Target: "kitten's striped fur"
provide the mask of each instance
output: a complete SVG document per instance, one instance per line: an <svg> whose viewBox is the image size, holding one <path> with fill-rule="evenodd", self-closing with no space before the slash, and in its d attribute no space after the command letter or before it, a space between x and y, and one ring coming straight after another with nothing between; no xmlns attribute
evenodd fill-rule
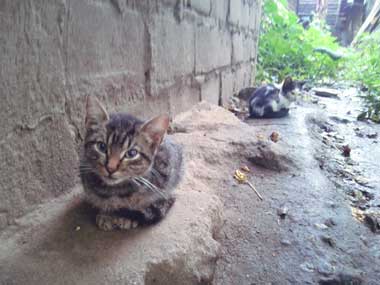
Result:
<svg viewBox="0 0 380 285"><path fill-rule="evenodd" d="M139 225L151 224L157 222L164 217L174 202L174 197L172 192L178 183L182 169L182 153L180 147L172 143L168 138L164 138L169 122L167 115L162 115L145 122L125 113L119 113L109 116L98 100L94 97L88 95L86 107L86 133L83 153L80 166L81 179L83 183L87 201L97 208L99 212L96 221L98 226L104 230L133 228Z"/></svg>

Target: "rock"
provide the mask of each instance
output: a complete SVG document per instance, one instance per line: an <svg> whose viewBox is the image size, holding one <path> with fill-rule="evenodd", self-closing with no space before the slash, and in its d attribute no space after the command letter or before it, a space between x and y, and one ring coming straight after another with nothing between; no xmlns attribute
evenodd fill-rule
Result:
<svg viewBox="0 0 380 285"><path fill-rule="evenodd" d="M350 146L349 145L345 145L344 147L343 145L342 152L343 156L348 157L350 156L351 150Z"/></svg>
<svg viewBox="0 0 380 285"><path fill-rule="evenodd" d="M321 236L321 240L328 245L333 248L337 247L336 246L336 243L334 239L331 237L326 235L322 235L324 236Z"/></svg>
<svg viewBox="0 0 380 285"><path fill-rule="evenodd" d="M117 283L130 284L152 284L153 280L158 284L198 284L212 280L216 261L219 255L219 244L214 239L221 225L221 205L218 199L211 193L186 190L182 187L177 194L177 200L167 217L160 223L154 226L125 232L103 232L94 227L94 214L91 208L80 202L76 197L49 203L38 212L24 218L22 222L31 225L17 234L13 239L2 239L0 265L0 274L3 282L11 284L113 284ZM22 246L17 245L22 238L29 242ZM79 231L73 230L80 227ZM80 192L79 188L74 192Z"/></svg>
<svg viewBox="0 0 380 285"><path fill-rule="evenodd" d="M314 272L315 268L314 265L308 262L305 262L301 264L300 267L303 271L308 272Z"/></svg>
<svg viewBox="0 0 380 285"><path fill-rule="evenodd" d="M1 237L0 250L0 274L2 282L14 284L116 284L207 284L211 282L220 252L220 244L215 240L222 224L222 204L216 195L217 191L229 191L225 181L237 160L242 160L252 153L256 153L261 145L252 133L252 128L238 120L234 115L222 108L202 102L173 121L179 131L170 136L174 141L183 146L186 169L182 181L176 190L177 200L167 217L157 225L127 232L101 232L94 225L95 212L80 201L81 186L76 187L72 194L50 202L18 221L19 226L4 232ZM274 144L270 142L266 146L269 152Z"/></svg>
<svg viewBox="0 0 380 285"><path fill-rule="evenodd" d="M349 120L349 119L337 116L330 116L329 118L335 122L345 124L347 124L351 122L351 120Z"/></svg>
<svg viewBox="0 0 380 285"><path fill-rule="evenodd" d="M231 162L225 158L240 158L245 160L247 159L255 165L271 170L278 171L286 171L292 168L296 168L296 163L282 145L251 135L256 132L255 128L244 123L235 116L222 108L211 105L205 102L201 102L190 111L179 115L174 122L175 127L190 135L187 139L191 138L196 145L202 145L201 148L206 148L210 153L206 155L215 162L221 163L222 161ZM223 148L215 154L211 155L212 146L224 141L228 143L222 146ZM203 139L205 133L212 138L211 141ZM205 155L203 151L200 155ZM202 138L198 137L201 133Z"/></svg>
<svg viewBox="0 0 380 285"><path fill-rule="evenodd" d="M321 230L325 230L328 229L328 226L324 224L317 223L316 222L315 227Z"/></svg>
<svg viewBox="0 0 380 285"><path fill-rule="evenodd" d="M379 213L373 212L369 212L371 213L364 213L364 220L373 233L380 233L380 211Z"/></svg>
<svg viewBox="0 0 380 285"><path fill-rule="evenodd" d="M324 224L329 227L331 228L332 227L337 225L335 220L332 218L328 218L325 222Z"/></svg>
<svg viewBox="0 0 380 285"><path fill-rule="evenodd" d="M286 246L290 246L291 244L291 242L290 241L286 239L283 239L279 242L283 245Z"/></svg>
<svg viewBox="0 0 380 285"><path fill-rule="evenodd" d="M277 209L277 215L280 216L281 219L285 219L285 218L288 214L289 209L285 206L283 206Z"/></svg>
<svg viewBox="0 0 380 285"><path fill-rule="evenodd" d="M370 185L370 180L369 180L362 176L356 176L354 179L356 183L357 183L362 186L368 187L372 187Z"/></svg>
<svg viewBox="0 0 380 285"><path fill-rule="evenodd" d="M294 162L284 150L280 147L276 147L275 144L264 141L258 141L255 148L251 148L250 152L248 155L248 160L257 165L267 169L281 172L282 171L286 171L295 166Z"/></svg>
<svg viewBox="0 0 380 285"><path fill-rule="evenodd" d="M363 284L363 281L361 277L349 274L340 274L334 277L321 279L320 278L319 283L321 285L343 285L347 284L352 285L359 285Z"/></svg>
<svg viewBox="0 0 380 285"><path fill-rule="evenodd" d="M335 89L327 88L313 88L312 91L314 91L315 95L320 97L335 98L339 98L340 91Z"/></svg>
<svg viewBox="0 0 380 285"><path fill-rule="evenodd" d="M333 274L335 270L335 267L328 262L326 261L322 261L317 267L317 272L323 275L328 276Z"/></svg>

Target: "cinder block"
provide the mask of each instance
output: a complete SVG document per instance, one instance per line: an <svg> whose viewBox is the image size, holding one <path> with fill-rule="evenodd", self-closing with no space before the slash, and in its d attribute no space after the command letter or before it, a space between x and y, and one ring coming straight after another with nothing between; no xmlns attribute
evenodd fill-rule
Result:
<svg viewBox="0 0 380 285"><path fill-rule="evenodd" d="M242 4L241 18L240 25L245 28L249 28L250 6L246 3L244 4Z"/></svg>
<svg viewBox="0 0 380 285"><path fill-rule="evenodd" d="M179 77L190 74L194 71L194 65L195 57L194 46L195 36L194 27L188 24L184 21L178 23L171 19L159 15L154 17L152 25L150 27L151 50L152 54L151 61L151 94L158 94L161 86L168 86L172 85L177 77Z"/></svg>
<svg viewBox="0 0 380 285"><path fill-rule="evenodd" d="M250 63L245 63L236 67L235 72L234 82L234 86L233 91L237 93L240 89L251 86L253 81L252 74L252 64Z"/></svg>
<svg viewBox="0 0 380 285"><path fill-rule="evenodd" d="M201 14L208 15L210 15L211 9L211 0L189 0L190 6L196 11Z"/></svg>
<svg viewBox="0 0 380 285"><path fill-rule="evenodd" d="M244 54L245 52L243 46L243 35L240 33L234 33L232 36L232 64L235 64L244 61Z"/></svg>
<svg viewBox="0 0 380 285"><path fill-rule="evenodd" d="M215 27L208 27L202 26L197 29L196 34L196 58L195 69L196 73L202 73L210 71L221 67L230 65L231 61L231 50L232 46L231 39L231 35L227 31L221 30Z"/></svg>
<svg viewBox="0 0 380 285"><path fill-rule="evenodd" d="M260 26L262 9L261 8L261 0L257 0L252 2L252 5L249 6L249 19L248 26L250 30L257 34L258 34Z"/></svg>
<svg viewBox="0 0 380 285"><path fill-rule="evenodd" d="M201 86L201 99L202 101L206 101L216 105L219 105L220 97L220 78L219 74L215 74L206 79L205 81Z"/></svg>
<svg viewBox="0 0 380 285"><path fill-rule="evenodd" d="M226 22L227 18L227 14L229 3L229 1L227 0L212 0L212 5L211 16L223 22Z"/></svg>
<svg viewBox="0 0 380 285"><path fill-rule="evenodd" d="M200 101L201 97L201 91L199 87L191 84L191 78L186 78L176 82L176 84L170 87L166 92L169 96L169 110L171 115L173 116L189 109L194 105Z"/></svg>
<svg viewBox="0 0 380 285"><path fill-rule="evenodd" d="M239 25L241 24L242 14L242 0L230 0L229 3L229 15L228 22L231 24L235 25Z"/></svg>
<svg viewBox="0 0 380 285"><path fill-rule="evenodd" d="M144 81L146 47L144 22L141 15L134 11L125 9L122 18L118 10L112 5L98 5L92 1L73 1L70 6L70 20L67 24L69 37L67 55L67 70L72 77L84 77L94 75L103 75L109 73L128 72L132 79L140 82Z"/></svg>
<svg viewBox="0 0 380 285"><path fill-rule="evenodd" d="M234 84L235 74L230 70L226 70L221 73L221 105L225 107L227 107L229 102L229 98L234 94Z"/></svg>
<svg viewBox="0 0 380 285"><path fill-rule="evenodd" d="M252 60L256 58L255 49L255 42L252 35L240 33L234 33L232 37L233 39L232 41L233 45L232 60L233 64L239 63L242 62L247 62Z"/></svg>

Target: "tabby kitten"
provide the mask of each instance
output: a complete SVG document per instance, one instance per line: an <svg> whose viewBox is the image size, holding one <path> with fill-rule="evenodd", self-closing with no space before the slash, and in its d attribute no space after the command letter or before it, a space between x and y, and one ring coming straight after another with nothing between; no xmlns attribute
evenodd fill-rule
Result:
<svg viewBox="0 0 380 285"><path fill-rule="evenodd" d="M295 99L292 94L292 92L296 87L295 82L289 77L287 77L280 86L272 84L265 85L255 90L250 97L249 102L249 109L250 117L255 118L279 118L288 115L291 102Z"/></svg>
<svg viewBox="0 0 380 285"><path fill-rule="evenodd" d="M155 223L162 219L174 203L175 199L172 193L179 180L182 167L182 153L180 147L171 142L168 138L164 138L169 124L168 116L162 115L145 122L125 113L108 114L99 101L94 97L88 95L86 105L86 117L85 122L86 132L83 153L80 164L80 173L85 192L86 200L99 210L96 219L96 223L99 228L106 231L117 229L130 229L142 225L147 225Z"/></svg>

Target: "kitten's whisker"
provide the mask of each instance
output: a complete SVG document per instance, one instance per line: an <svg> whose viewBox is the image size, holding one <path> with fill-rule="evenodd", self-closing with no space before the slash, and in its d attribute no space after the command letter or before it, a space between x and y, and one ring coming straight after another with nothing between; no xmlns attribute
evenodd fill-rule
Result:
<svg viewBox="0 0 380 285"><path fill-rule="evenodd" d="M158 178L160 178L161 175L160 174L156 169L152 168L151 171L152 174Z"/></svg>
<svg viewBox="0 0 380 285"><path fill-rule="evenodd" d="M143 177L140 178L152 187L152 188L157 189L158 189L157 186L152 183L147 179Z"/></svg>
<svg viewBox="0 0 380 285"><path fill-rule="evenodd" d="M142 177L139 177L135 179L137 179L137 180L149 189L156 193L160 195L164 198L167 198L167 196L163 193L153 184L148 180Z"/></svg>
<svg viewBox="0 0 380 285"><path fill-rule="evenodd" d="M165 198L167 198L167 195L166 195L161 191L160 190L157 186L152 183L147 179L146 178L142 178L145 182L149 184L156 192Z"/></svg>
<svg viewBox="0 0 380 285"><path fill-rule="evenodd" d="M135 178L134 178L130 181L134 182L137 186L143 186L143 185L140 181Z"/></svg>

